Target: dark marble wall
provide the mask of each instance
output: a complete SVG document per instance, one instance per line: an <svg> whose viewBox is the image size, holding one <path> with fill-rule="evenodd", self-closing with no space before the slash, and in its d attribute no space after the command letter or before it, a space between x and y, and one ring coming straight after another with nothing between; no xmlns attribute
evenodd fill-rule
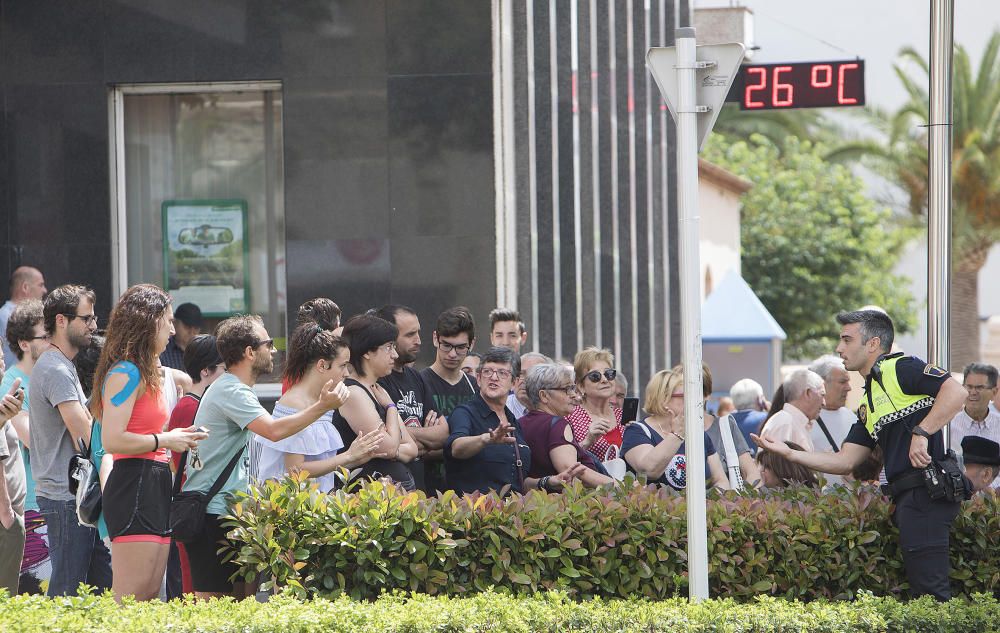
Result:
<svg viewBox="0 0 1000 633"><path fill-rule="evenodd" d="M120 83L280 80L283 86L287 285L290 310L310 296L327 295L338 301L348 314L388 302L411 304L422 318L427 340L438 312L463 302L483 321L496 300L495 269L491 3L460 0L240 0L156 2L152 0L30 1L0 0L0 280L21 263L41 267L50 286L79 281L96 288L102 313L111 308L111 242L108 87ZM333 260L356 262L352 268L330 266Z"/></svg>

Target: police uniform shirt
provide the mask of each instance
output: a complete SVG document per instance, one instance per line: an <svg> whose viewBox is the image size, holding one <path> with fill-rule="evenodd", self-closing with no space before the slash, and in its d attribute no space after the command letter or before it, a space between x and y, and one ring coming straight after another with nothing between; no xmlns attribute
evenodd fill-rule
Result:
<svg viewBox="0 0 1000 633"><path fill-rule="evenodd" d="M930 403L925 406L907 407L897 411L898 416L877 429L877 441L865 426L869 408L868 390L881 391L876 381L869 376L861 401L857 423L852 426L845 441L874 449L877 442L883 449L886 476L890 482L913 469L909 455L913 428L926 417L940 388L950 377L947 371L912 356L902 356L895 362L895 369L898 383L903 393L915 396L924 395L930 398ZM943 434L939 431L931 436L928 442L928 453L935 459L944 458Z"/></svg>

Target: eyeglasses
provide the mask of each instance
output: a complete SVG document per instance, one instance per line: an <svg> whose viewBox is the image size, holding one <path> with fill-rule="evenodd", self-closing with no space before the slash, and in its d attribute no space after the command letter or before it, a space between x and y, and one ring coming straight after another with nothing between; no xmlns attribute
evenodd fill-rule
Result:
<svg viewBox="0 0 1000 633"><path fill-rule="evenodd" d="M31 341L32 340L45 340L49 338L49 337L46 333L46 335L37 336L33 336L26 339L27 340Z"/></svg>
<svg viewBox="0 0 1000 633"><path fill-rule="evenodd" d="M510 370L503 369L483 368L480 371L480 375L485 378L496 377L507 379L511 378L513 374Z"/></svg>
<svg viewBox="0 0 1000 633"><path fill-rule="evenodd" d="M601 382L601 378L602 376L609 381L614 381L617 375L617 369L610 368L601 372L597 370L594 370L585 374L585 378L589 379L593 383L597 383Z"/></svg>
<svg viewBox="0 0 1000 633"><path fill-rule="evenodd" d="M383 350L387 353L391 353L396 350L396 343L390 342L379 347Z"/></svg>
<svg viewBox="0 0 1000 633"><path fill-rule="evenodd" d="M97 323L98 318L96 314L85 315L81 315L70 313L61 313L65 316L70 320L77 318L84 320L85 324L89 325Z"/></svg>
<svg viewBox="0 0 1000 633"><path fill-rule="evenodd" d="M439 349L446 354L455 351L460 356L468 354L471 348L471 344L452 344L445 341L439 340L438 345Z"/></svg>
<svg viewBox="0 0 1000 633"><path fill-rule="evenodd" d="M270 351L275 349L274 343L274 339L268 339L266 340L256 341L253 346L255 349L266 345Z"/></svg>
<svg viewBox="0 0 1000 633"><path fill-rule="evenodd" d="M569 396L577 395L579 393L577 387L573 384L566 385L557 387L544 388L544 390L549 391L559 391L564 393Z"/></svg>
<svg viewBox="0 0 1000 633"><path fill-rule="evenodd" d="M967 391L974 392L980 392L991 389L996 388L986 385L963 385Z"/></svg>
<svg viewBox="0 0 1000 633"><path fill-rule="evenodd" d="M680 393L675 393L671 395L671 398L678 398L683 399L684 397L684 393L682 392Z"/></svg>

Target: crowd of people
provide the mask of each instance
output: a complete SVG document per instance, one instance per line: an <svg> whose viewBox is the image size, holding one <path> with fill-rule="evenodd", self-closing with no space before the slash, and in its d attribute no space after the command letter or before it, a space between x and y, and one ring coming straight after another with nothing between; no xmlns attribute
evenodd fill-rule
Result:
<svg viewBox="0 0 1000 633"><path fill-rule="evenodd" d="M423 370L413 367L422 346L421 323L412 308L387 305L341 321L341 309L328 297L309 300L298 309L282 370L282 394L269 412L254 393L254 384L274 371L275 342L261 318L251 315L230 316L207 335L199 308L189 303L173 308L168 293L148 283L131 287L115 302L103 337L97 335L96 294L82 285L63 285L48 293L37 269L19 268L12 279L12 299L0 311L0 323L13 358L0 385L0 414L6 438L0 445L5 477L0 478L0 585L13 592L30 590L32 574L48 559L48 595L74 594L80 582L143 600L194 593L199 596L248 595L254 588L234 581L235 565L221 552L228 499L262 480L303 472L325 493L344 485L345 477L390 480L405 490L512 493L537 489L556 493L575 480L587 487L613 486L629 472L647 482L683 491L687 483L683 367L657 371L643 388L641 415L627 413L628 383L609 350L589 346L564 360L525 350L529 335L517 311L498 308L489 314L489 345L477 352L476 322L467 307L451 307L440 313L431 334L436 358ZM852 479L889 482L872 438L857 439L867 422L847 407L851 350L842 343L837 352L789 374L769 403L760 384L749 378L734 383L716 415L704 411L704 479L717 488L839 485ZM1000 423L996 367L973 363L964 372L967 401L951 423L954 446L963 454L966 471L976 490L998 486ZM91 459L102 490L102 515L93 525L82 522L67 466L77 453ZM209 495L202 532L181 546L171 539L171 500L178 490L203 492ZM714 394L712 371L704 366L702 399Z"/></svg>

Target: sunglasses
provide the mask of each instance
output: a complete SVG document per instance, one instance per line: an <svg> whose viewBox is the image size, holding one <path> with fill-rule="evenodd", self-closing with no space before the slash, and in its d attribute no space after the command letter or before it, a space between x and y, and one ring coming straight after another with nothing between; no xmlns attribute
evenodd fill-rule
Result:
<svg viewBox="0 0 1000 633"><path fill-rule="evenodd" d="M589 379L593 383L600 383L602 376L609 381L614 381L617 375L617 369L609 368L602 372L594 370L585 374L585 378Z"/></svg>
<svg viewBox="0 0 1000 633"><path fill-rule="evenodd" d="M262 346L267 346L270 351L275 349L274 343L274 339L268 339L266 340L257 341L253 347L256 349Z"/></svg>

